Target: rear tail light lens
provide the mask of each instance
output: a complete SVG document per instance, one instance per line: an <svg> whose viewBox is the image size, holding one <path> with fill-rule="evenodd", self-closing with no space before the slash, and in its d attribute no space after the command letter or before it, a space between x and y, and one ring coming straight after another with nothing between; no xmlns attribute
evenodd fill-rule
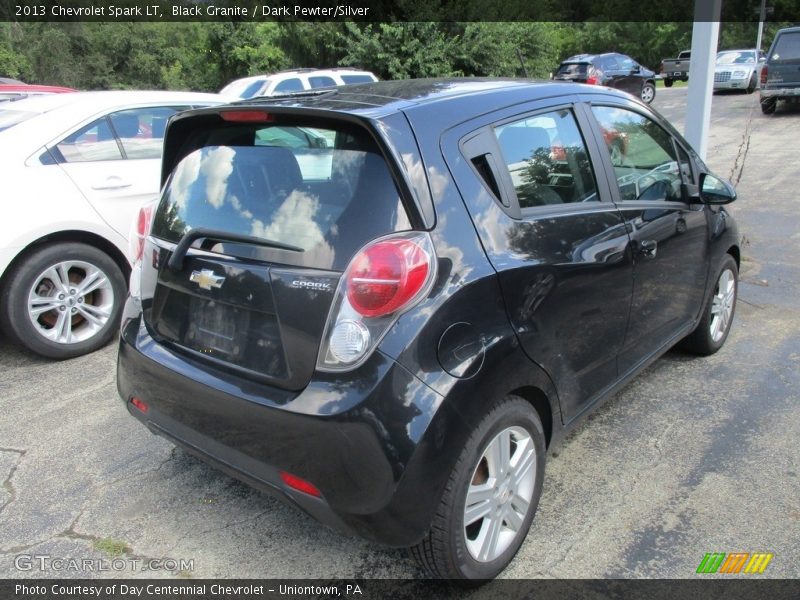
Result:
<svg viewBox="0 0 800 600"><path fill-rule="evenodd" d="M149 406L145 402L140 399L136 397L132 397L130 401L132 405L136 408L141 412L145 414L149 411Z"/></svg>
<svg viewBox="0 0 800 600"><path fill-rule="evenodd" d="M768 74L768 69L767 65L764 65L761 72L760 77L760 84L763 86L767 84Z"/></svg>
<svg viewBox="0 0 800 600"><path fill-rule="evenodd" d="M321 493L319 489L309 482L297 476L281 470L280 475L283 482L289 487L293 489L315 497L321 497Z"/></svg>
<svg viewBox="0 0 800 600"><path fill-rule="evenodd" d="M152 217L157 203L153 202L142 207L140 209L129 236L129 259L132 264L141 260L144 249L145 239L149 234L152 222Z"/></svg>
<svg viewBox="0 0 800 600"><path fill-rule="evenodd" d="M352 262L347 274L347 296L352 307L361 315L367 317L377 317L389 314L401 307L420 290L426 280L430 267L428 254L412 240L396 239L379 242L361 251Z"/></svg>
<svg viewBox="0 0 800 600"><path fill-rule="evenodd" d="M414 232L388 236L374 241L360 250L351 261L340 281L327 323L316 367L323 371L340 371L355 368L366 359L398 317L422 299L430 288L435 277L436 263L431 239L427 233Z"/></svg>
<svg viewBox="0 0 800 600"><path fill-rule="evenodd" d="M598 85L602 77L602 72L597 69L593 67L588 70L586 83L590 85Z"/></svg>

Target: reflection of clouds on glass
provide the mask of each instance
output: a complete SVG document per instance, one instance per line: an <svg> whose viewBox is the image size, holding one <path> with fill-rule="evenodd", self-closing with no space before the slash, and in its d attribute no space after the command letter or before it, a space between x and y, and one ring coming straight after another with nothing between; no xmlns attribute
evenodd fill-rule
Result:
<svg viewBox="0 0 800 600"><path fill-rule="evenodd" d="M202 153L198 150L197 152L193 152L181 161L169 186L169 193L178 208L184 208L189 198L189 193L192 186L200 173L200 164Z"/></svg>
<svg viewBox="0 0 800 600"><path fill-rule="evenodd" d="M301 191L294 190L284 201L274 214L270 223L266 224L258 219L253 221L251 227L251 235L273 240L288 240L294 245L304 248L311 248L323 241L324 235L315 219L320 208L320 204L318 198Z"/></svg>
<svg viewBox="0 0 800 600"><path fill-rule="evenodd" d="M252 219L253 213L246 209L243 209L242 205L238 197L234 195L231 198L231 203L234 208L240 216L247 220Z"/></svg>
<svg viewBox="0 0 800 600"><path fill-rule="evenodd" d="M175 175L170 184L170 195L177 206L181 209L185 207L190 195L190 189L199 176L202 155L201 151L195 151L184 158L176 170Z"/></svg>
<svg viewBox="0 0 800 600"><path fill-rule="evenodd" d="M230 175L233 171L233 159L236 153L235 149L225 146L220 146L207 152L203 158L200 167L200 174L206 177L206 189L207 201L213 206L218 209L224 204L227 186L227 181Z"/></svg>

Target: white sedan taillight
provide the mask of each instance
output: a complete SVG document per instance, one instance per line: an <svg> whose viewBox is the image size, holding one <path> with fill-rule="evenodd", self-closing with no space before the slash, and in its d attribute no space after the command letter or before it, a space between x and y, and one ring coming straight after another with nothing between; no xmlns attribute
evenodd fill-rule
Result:
<svg viewBox="0 0 800 600"><path fill-rule="evenodd" d="M412 232L392 235L375 240L360 250L350 262L339 283L327 322L316 367L323 371L349 370L361 364L371 353L399 315L418 303L430 289L435 278L436 264L432 241L427 233Z"/></svg>
<svg viewBox="0 0 800 600"><path fill-rule="evenodd" d="M141 275L142 259L146 238L150 232L153 214L159 202L155 201L141 207L139 211L136 219L132 224L128 239L128 257L132 266L129 283L129 293L134 298L140 298L141 294Z"/></svg>
<svg viewBox="0 0 800 600"><path fill-rule="evenodd" d="M129 241L129 260L133 265L142 258L143 251L146 238L149 234L152 222L152 217L158 202L154 201L141 207L138 213L137 217L132 226L128 241Z"/></svg>

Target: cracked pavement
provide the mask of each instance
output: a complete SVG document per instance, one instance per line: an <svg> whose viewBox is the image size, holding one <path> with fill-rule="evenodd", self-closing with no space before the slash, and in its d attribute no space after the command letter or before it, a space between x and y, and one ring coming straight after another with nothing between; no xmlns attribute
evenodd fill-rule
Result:
<svg viewBox="0 0 800 600"><path fill-rule="evenodd" d="M699 359L672 350L597 411L548 458L544 493L529 536L504 577L692 577L705 552L773 552L775 556L764 577L799 577L800 553L800 401L800 201L796 192L796 134L800 120L800 107L784 107L771 117L760 114L757 95L725 94L714 97L708 164L719 174L737 180L740 198L732 207L746 241L737 315L727 344L716 356ZM58 363L31 356L0 339L0 577L160 576L203 577L417 577L421 574L402 551L387 549L328 530L302 514L219 473L145 430L126 413L114 386L116 350L113 345L89 356ZM177 573L128 570L93 573L15 569L15 557L26 553L68 558L109 558L107 547L117 545L125 558L193 559L193 570ZM682 130L686 89L659 90L655 105Z"/></svg>

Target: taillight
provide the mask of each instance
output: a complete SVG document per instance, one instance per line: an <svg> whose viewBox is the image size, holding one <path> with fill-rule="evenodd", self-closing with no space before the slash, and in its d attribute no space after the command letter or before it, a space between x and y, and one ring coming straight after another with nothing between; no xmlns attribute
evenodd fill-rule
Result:
<svg viewBox="0 0 800 600"><path fill-rule="evenodd" d="M317 363L319 370L345 370L354 368L366 359L400 314L420 301L432 284L435 275L436 265L432 242L428 234L415 232L391 235L372 242L360 250L351 261L340 281L329 315Z"/></svg>
<svg viewBox="0 0 800 600"><path fill-rule="evenodd" d="M224 121L233 122L270 122L274 121L274 115L262 110L226 110L220 112L220 116Z"/></svg>
<svg viewBox="0 0 800 600"><path fill-rule="evenodd" d="M319 489L309 482L297 476L281 470L280 476L283 481L288 487L312 496L321 497L321 493Z"/></svg>
<svg viewBox="0 0 800 600"><path fill-rule="evenodd" d="M760 76L760 82L761 86L765 86L767 84L768 72L768 68L766 64L765 64L762 69Z"/></svg>
<svg viewBox="0 0 800 600"><path fill-rule="evenodd" d="M594 67L591 67L588 72L587 77L586 83L590 85L595 85L599 84L602 78L603 74L600 70Z"/></svg>
<svg viewBox="0 0 800 600"><path fill-rule="evenodd" d="M137 397L131 397L130 403L141 412L145 414L149 411L149 406L143 401Z"/></svg>
<svg viewBox="0 0 800 600"><path fill-rule="evenodd" d="M153 202L140 208L129 237L129 259L131 263L135 263L141 260L144 248L145 240L149 234L152 221L152 216L157 203Z"/></svg>
<svg viewBox="0 0 800 600"><path fill-rule="evenodd" d="M353 260L347 274L347 296L352 307L361 315L367 317L380 317L394 312L399 309L423 287L430 269L429 256L420 246L409 240L402 239L379 242L361 251Z"/></svg>

